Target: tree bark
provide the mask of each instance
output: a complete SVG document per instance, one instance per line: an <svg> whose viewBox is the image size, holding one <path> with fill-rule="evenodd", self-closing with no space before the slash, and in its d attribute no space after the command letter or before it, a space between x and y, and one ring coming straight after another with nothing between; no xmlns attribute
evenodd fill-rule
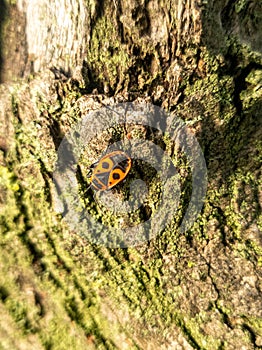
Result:
<svg viewBox="0 0 262 350"><path fill-rule="evenodd" d="M262 35L260 23L262 15L261 2L249 0L215 0L209 1L185 0L115 1L75 0L38 1L19 0L0 3L1 20L0 85L1 96L0 120L1 124L0 153L1 248L0 263L0 292L1 302L0 339L1 349L204 349L257 349L262 347L261 243L261 179ZM177 154L174 145L169 147L168 138L156 136L155 130L143 129L145 137L161 144L177 165L183 187L181 195L185 197L174 221L155 238L136 247L114 249L91 243L70 227L54 209L55 203L53 178L59 145L67 131L89 111L123 101L151 103L173 113L185 123L202 147L208 170L208 187L204 206L194 226L183 234L179 234L178 225L188 201L188 168L182 156ZM114 219L100 210L90 194L85 204L104 222L112 223ZM105 149L108 140L98 135L90 159ZM84 189L88 181L83 173L77 180ZM149 193L148 204L156 199Z"/></svg>

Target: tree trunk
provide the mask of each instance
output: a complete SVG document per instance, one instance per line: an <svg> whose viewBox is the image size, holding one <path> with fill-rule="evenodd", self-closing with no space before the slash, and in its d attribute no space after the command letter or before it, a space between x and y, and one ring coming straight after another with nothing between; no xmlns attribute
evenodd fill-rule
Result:
<svg viewBox="0 0 262 350"><path fill-rule="evenodd" d="M1 26L0 78L1 104L0 173L1 226L0 287L1 304L0 349L233 349L257 349L262 347L261 242L261 159L262 61L261 2L249 0L210 0L90 1L77 0L35 1L23 0L0 2ZM208 170L208 184L203 207L192 227L183 231L179 228L193 192L190 164L182 151L166 134L161 136L153 127L131 125L112 129L92 139L84 157L79 159L75 177L79 187L79 200L97 221L110 226L125 224L133 232L136 225L150 219L159 202L156 198L158 179L151 166L137 159L125 181L111 191L114 198L123 198L128 191L129 178L141 175L148 185L147 206L143 205L137 215L104 212L95 199L95 192L89 189L86 168L101 155L108 145L125 137L125 133L137 135L162 147L176 166L181 185L180 202L172 220L152 239L125 247L97 244L88 239L66 221L66 206L57 214L57 190L53 181L60 144L66 134L90 112L122 102L160 106L169 115L179 118L201 146ZM174 197L170 202L170 209L175 203Z"/></svg>

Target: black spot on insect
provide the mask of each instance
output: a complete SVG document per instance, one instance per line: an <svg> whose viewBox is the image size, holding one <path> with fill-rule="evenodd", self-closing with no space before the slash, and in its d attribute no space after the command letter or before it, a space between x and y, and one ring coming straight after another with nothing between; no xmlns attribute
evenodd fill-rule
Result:
<svg viewBox="0 0 262 350"><path fill-rule="evenodd" d="M102 168L105 169L109 169L109 163L107 162L103 162L102 164Z"/></svg>
<svg viewBox="0 0 262 350"><path fill-rule="evenodd" d="M120 179L120 175L117 173L113 173L113 179L116 180Z"/></svg>

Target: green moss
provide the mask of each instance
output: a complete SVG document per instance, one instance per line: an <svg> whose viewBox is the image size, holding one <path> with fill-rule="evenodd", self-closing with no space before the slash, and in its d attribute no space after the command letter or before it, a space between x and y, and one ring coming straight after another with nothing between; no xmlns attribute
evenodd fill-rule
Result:
<svg viewBox="0 0 262 350"><path fill-rule="evenodd" d="M107 83L111 88L115 88L118 81L123 81L128 68L130 65L131 59L125 50L123 45L120 41L117 31L117 29L113 22L106 16L103 16L97 20L92 30L92 35L90 45L87 56L87 62L96 80L104 83L104 87Z"/></svg>
<svg viewBox="0 0 262 350"><path fill-rule="evenodd" d="M243 108L246 110L250 108L251 108L254 103L254 102L259 101L262 97L262 91L261 93L262 87L262 70L260 69L261 70L253 69L248 75L245 80L245 81L247 85L247 89L243 90L240 95L240 99L241 99L243 104Z"/></svg>

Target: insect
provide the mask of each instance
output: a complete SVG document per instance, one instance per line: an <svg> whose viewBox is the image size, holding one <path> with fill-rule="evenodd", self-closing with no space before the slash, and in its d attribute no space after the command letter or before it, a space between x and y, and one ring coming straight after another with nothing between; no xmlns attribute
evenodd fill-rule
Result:
<svg viewBox="0 0 262 350"><path fill-rule="evenodd" d="M104 191L110 189L115 186L120 182L125 179L131 168L132 162L130 157L124 151L118 150L107 154L101 158L98 162L92 164L90 168L94 170L91 176L91 182L90 187L98 191Z"/></svg>
<svg viewBox="0 0 262 350"><path fill-rule="evenodd" d="M132 161L130 155L122 150L114 150L104 155L101 159L90 166L89 170L92 171L90 178L90 186L87 188L91 188L97 191L103 191L108 190L112 188L125 179L128 174L130 170L132 165ZM125 106L123 129L124 134L129 141L131 138L131 135L127 132L126 125L126 116L128 105ZM109 111L113 111L115 113L119 113L109 107L104 105ZM130 140L128 145L130 146Z"/></svg>

